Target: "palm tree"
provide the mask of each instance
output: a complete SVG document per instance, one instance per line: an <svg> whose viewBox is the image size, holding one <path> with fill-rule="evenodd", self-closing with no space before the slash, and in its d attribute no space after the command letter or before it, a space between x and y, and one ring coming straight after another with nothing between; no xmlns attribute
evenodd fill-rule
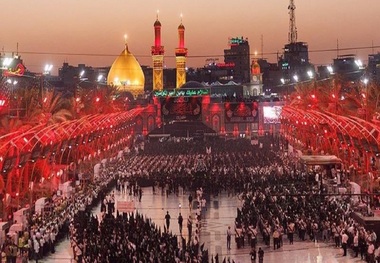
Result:
<svg viewBox="0 0 380 263"><path fill-rule="evenodd" d="M72 105L68 99L63 99L60 93L55 92L50 90L43 93L43 98L41 104L41 111L39 115L40 123L46 123L47 125L51 125L56 123L60 123L72 119Z"/></svg>

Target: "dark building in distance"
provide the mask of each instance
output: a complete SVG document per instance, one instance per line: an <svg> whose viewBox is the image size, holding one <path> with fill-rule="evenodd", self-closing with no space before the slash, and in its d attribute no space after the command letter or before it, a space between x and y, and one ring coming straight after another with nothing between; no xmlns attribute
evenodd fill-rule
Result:
<svg viewBox="0 0 380 263"><path fill-rule="evenodd" d="M234 68L234 63L226 63L220 62L216 59L207 59L204 67L195 69L189 68L187 72L187 78L189 81L191 80L210 84L215 82L219 82L223 84L233 80Z"/></svg>
<svg viewBox="0 0 380 263"><path fill-rule="evenodd" d="M106 84L106 77L109 71L110 67L102 67L96 68L89 66L84 65L86 64L78 64L78 66L72 66L65 62L62 66L58 71L58 75L62 80L64 87L69 90L74 90L78 86L85 88L90 88L95 87L99 84Z"/></svg>
<svg viewBox="0 0 380 263"><path fill-rule="evenodd" d="M368 57L368 64L367 71L372 80L378 83L380 83L380 53L376 53L378 54L370 54Z"/></svg>
<svg viewBox="0 0 380 263"><path fill-rule="evenodd" d="M314 75L314 67L309 62L309 58L308 47L307 43L303 42L295 42L293 43L289 43L284 46L284 52L282 56L278 59L278 65L281 70L283 74L282 78L284 78L286 82L292 82L294 81L293 77L296 76L298 77L298 81L302 81L307 80L310 78L307 73L310 69Z"/></svg>
<svg viewBox="0 0 380 263"><path fill-rule="evenodd" d="M261 70L263 74L263 88L265 93L281 93L281 89L282 89L280 80L283 76L283 74L277 63L273 63L269 62L265 59L259 59L258 62L260 66Z"/></svg>
<svg viewBox="0 0 380 263"><path fill-rule="evenodd" d="M239 37L234 38L230 38L229 43L230 49L224 49L224 62L227 64L232 64L232 62L234 66L233 70L233 81L242 83L246 83L250 82L250 50L249 43L247 38Z"/></svg>
<svg viewBox="0 0 380 263"><path fill-rule="evenodd" d="M347 55L343 55L339 56L333 60L333 65L332 67L333 73L338 74L347 80L356 80L362 76L364 71L364 69L363 65L361 61L355 58L355 55L349 54Z"/></svg>

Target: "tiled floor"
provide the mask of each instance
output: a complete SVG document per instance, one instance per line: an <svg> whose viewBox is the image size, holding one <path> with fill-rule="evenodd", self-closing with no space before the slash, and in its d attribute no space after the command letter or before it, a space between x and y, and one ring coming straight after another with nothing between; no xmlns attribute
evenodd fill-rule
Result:
<svg viewBox="0 0 380 263"><path fill-rule="evenodd" d="M236 249L236 245L233 241L229 252L226 248L226 230L229 225L233 226L236 213L236 207L240 206L240 201L234 196L227 196L227 194L220 194L219 196L213 197L206 196L207 204L206 203L207 210L204 210L202 216L202 226L200 236L200 242L205 244L205 248L209 248L209 256L219 254L219 263L225 257L229 257L237 263L250 263L249 252L249 248ZM295 263L326 263L365 262L351 256L352 250L347 257L342 257L342 250L334 248L332 243L327 244L325 243L316 244L312 242L296 242L292 245L288 245L285 238L283 247L274 251L272 247L266 247L259 239L259 246L263 247L265 252L264 261L266 263L294 262ZM178 196L173 194L168 197L160 194L153 195L151 188L143 188L143 195L141 203L136 200L135 205L138 211L150 218L155 222L163 227L165 221L164 217L167 210L171 216L170 230L174 233L179 234L177 219L179 211L183 215L184 221L183 233L185 238L187 237L186 219L190 213L194 213L194 209L190 211L188 204L188 193L182 194L182 190ZM69 242L64 240L58 247L56 253L40 261L44 263L66 263L73 262L71 259L72 255ZM127 194L115 193L117 200L130 200L133 198ZM100 207L95 207L94 212L99 213Z"/></svg>

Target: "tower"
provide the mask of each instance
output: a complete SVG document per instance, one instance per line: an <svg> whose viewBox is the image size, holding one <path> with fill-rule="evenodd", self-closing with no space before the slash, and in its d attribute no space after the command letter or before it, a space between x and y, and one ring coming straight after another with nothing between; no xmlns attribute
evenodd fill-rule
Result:
<svg viewBox="0 0 380 263"><path fill-rule="evenodd" d="M176 88L178 88L185 84L186 80L186 64L187 48L185 48L185 43L184 36L185 28L182 23L182 14L181 17L181 23L178 27L179 44L178 48L175 49L176 61Z"/></svg>
<svg viewBox="0 0 380 263"><path fill-rule="evenodd" d="M296 43L297 41L297 30L295 18L295 11L296 7L294 3L294 0L290 0L290 3L288 7L289 13L289 29L288 42L291 43Z"/></svg>
<svg viewBox="0 0 380 263"><path fill-rule="evenodd" d="M158 19L158 11L157 14L156 20L154 24L155 37L154 46L151 47L151 51L153 62L153 90L163 90L163 64L164 52L164 48L161 44L161 24L159 20Z"/></svg>
<svg viewBox="0 0 380 263"><path fill-rule="evenodd" d="M262 77L263 73L261 73L260 65L259 65L257 57L257 52L255 52L255 56L253 60L252 59L251 70L251 77L250 82L247 86L247 90L244 91L244 95L251 96L258 96L262 94L263 94L263 84Z"/></svg>

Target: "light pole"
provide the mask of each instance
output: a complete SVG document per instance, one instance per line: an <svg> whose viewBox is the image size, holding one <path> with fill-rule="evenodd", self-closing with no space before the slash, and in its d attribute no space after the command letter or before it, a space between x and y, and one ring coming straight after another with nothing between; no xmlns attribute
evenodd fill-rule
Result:
<svg viewBox="0 0 380 263"><path fill-rule="evenodd" d="M361 81L364 83L365 87L365 93L362 94L363 98L364 96L365 102L364 102L365 104L365 121L368 121L368 85L369 79L367 78L365 78Z"/></svg>

